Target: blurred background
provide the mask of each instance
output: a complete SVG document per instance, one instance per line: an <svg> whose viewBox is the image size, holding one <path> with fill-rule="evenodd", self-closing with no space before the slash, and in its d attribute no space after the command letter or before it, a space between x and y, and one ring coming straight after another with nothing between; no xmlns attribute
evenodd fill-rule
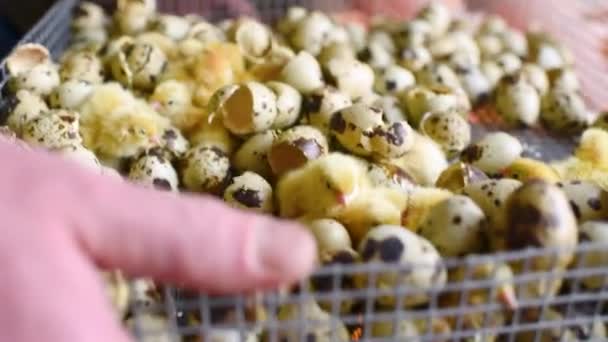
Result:
<svg viewBox="0 0 608 342"><path fill-rule="evenodd" d="M608 0L440 0L457 13L465 8L475 11L483 11L502 15L510 24L522 29L540 25L543 29L552 33L571 48L576 58L578 72L586 86L587 95L605 108L608 101L608 84L606 74L608 74ZM288 5L301 5L322 10L339 10L352 17L363 18L362 13L371 13L408 18L429 0L156 0L161 11L181 14L192 13L204 14L211 13L232 16L240 14L255 15L256 9L263 9L265 14L272 10L274 16ZM6 55L22 35L26 33L56 0L0 0L0 59ZM111 10L116 0L94 0Z"/></svg>

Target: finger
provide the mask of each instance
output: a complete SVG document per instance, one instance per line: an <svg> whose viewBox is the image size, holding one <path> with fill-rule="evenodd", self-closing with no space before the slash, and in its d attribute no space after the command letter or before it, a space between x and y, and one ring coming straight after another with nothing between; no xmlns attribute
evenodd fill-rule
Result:
<svg viewBox="0 0 608 342"><path fill-rule="evenodd" d="M111 308L95 271L84 255L78 252L74 243L70 244L67 236L39 239L29 236L27 246L34 252L12 251L9 261L3 265L3 278L0 284L0 298L2 305L0 312L0 327L3 341L52 341L129 342L129 337L121 327ZM14 227L3 227L10 230Z"/></svg>
<svg viewBox="0 0 608 342"><path fill-rule="evenodd" d="M310 273L315 262L316 248L314 240L307 231L294 224L256 215L227 207L221 201L201 196L182 196L140 188L126 183L99 176L45 154L37 156L24 154L18 157L28 159L24 166L14 168L18 180L20 169L37 168L27 175L33 178L14 183L27 183L28 193L23 200L43 202L40 210L51 211L54 216L63 215L73 228L73 233L83 250L91 255L101 266L121 269L134 276L151 276L163 281L169 281L214 291L230 292L254 289L258 287L294 282ZM54 176L52 182L48 181L50 175Z"/></svg>
<svg viewBox="0 0 608 342"><path fill-rule="evenodd" d="M0 176L13 180L5 185L4 194L12 194L6 206L35 208L34 212L71 223L72 233L83 250L102 266L121 269L133 276L150 276L162 281L172 282L216 292L230 292L247 290L293 282L309 274L314 266L316 253L315 241L308 231L293 224L228 208L220 201L200 196L181 196L145 189L106 177L102 177L49 154L36 151L26 153L0 143L0 157L12 160L11 168L0 168Z"/></svg>
<svg viewBox="0 0 608 342"><path fill-rule="evenodd" d="M12 180L4 184L2 195L7 196L6 208L30 208L35 215L52 217L70 223L71 233L84 251L103 267L121 269L132 275L154 277L161 281L172 282L216 292L233 292L293 282L309 274L315 265L316 248L314 240L308 231L296 225L227 208L222 202L199 196L182 196L145 189L107 177L103 177L47 153L21 151L11 146L0 143L0 158L11 161L11 168L0 168L0 178Z"/></svg>

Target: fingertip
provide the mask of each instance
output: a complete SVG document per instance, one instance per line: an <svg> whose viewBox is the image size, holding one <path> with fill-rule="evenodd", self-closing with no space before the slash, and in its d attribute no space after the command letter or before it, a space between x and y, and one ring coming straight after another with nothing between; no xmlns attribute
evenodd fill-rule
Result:
<svg viewBox="0 0 608 342"><path fill-rule="evenodd" d="M258 226L257 239L257 254L262 270L274 278L283 283L293 283L311 274L314 270L316 264L317 248L315 239L309 231L299 224L292 222L276 220L269 221L265 226Z"/></svg>

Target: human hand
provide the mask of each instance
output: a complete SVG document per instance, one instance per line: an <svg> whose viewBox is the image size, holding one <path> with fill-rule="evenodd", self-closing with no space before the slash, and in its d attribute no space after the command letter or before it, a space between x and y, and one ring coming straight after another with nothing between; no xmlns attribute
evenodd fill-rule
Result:
<svg viewBox="0 0 608 342"><path fill-rule="evenodd" d="M3 166L0 170L0 228L0 267L3 271L0 286L0 328L3 340L15 342L60 341L125 342L129 340L113 313L99 276L98 268L119 269L133 277L150 276L159 281L180 284L212 293L225 293L267 288L296 281L311 272L316 254L314 239L305 231L292 224L231 209L214 199L147 190L112 178L99 176L45 153L24 151L0 142L0 158Z"/></svg>

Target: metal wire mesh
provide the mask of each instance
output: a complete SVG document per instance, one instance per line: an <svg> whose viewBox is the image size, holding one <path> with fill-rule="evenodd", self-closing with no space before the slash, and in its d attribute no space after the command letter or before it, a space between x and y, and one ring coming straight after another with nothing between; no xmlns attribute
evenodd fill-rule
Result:
<svg viewBox="0 0 608 342"><path fill-rule="evenodd" d="M582 244L574 251L529 249L521 251L445 260L435 264L333 264L318 270L312 278L302 282L288 293L276 291L260 294L222 297L193 293L169 286L159 290L159 301L153 305L132 307L130 314L134 320L133 332L143 341L258 341L258 334L265 341L332 341L336 340L391 341L603 341L608 312L604 305L608 297L608 265L600 264L596 267L583 266L588 257L608 259L607 246ZM59 0L21 42L36 42L44 44L56 58L66 47L70 39L69 20L77 0ZM571 152L572 142L536 131L512 131L527 144L527 154L547 160L562 157ZM350 8L352 1L316 1L269 0L257 2L257 11L265 22L274 20L290 6L297 5L330 11ZM214 20L236 15L219 1L176 1L160 1L161 10L174 13L199 12ZM420 288L407 286L405 279L413 274L430 270L435 273L446 270L451 276L447 284ZM555 257L561 253L575 253L576 260L570 269L539 269L534 262L540 257ZM518 272L511 282L505 283L496 281L496 266L502 263L517 265ZM488 130L500 129L492 113L481 113L481 124L475 127L476 137ZM593 80L582 80L588 90L608 89L608 75L595 71ZM514 287L518 300L516 307L505 307L500 297L508 287ZM562 282L561 292L540 291L532 296L532 289L551 282ZM564 40L589 40L592 33L571 29ZM428 299L424 305L412 307L405 305L409 297L421 295ZM597 67L584 58L584 52L578 51L579 65L582 69ZM167 320L152 326L146 318L160 314ZM319 302L328 314L321 314L310 305L311 301ZM577 5L591 11L594 1L577 1ZM7 79L4 63L0 69L0 86L4 85ZM602 286L591 288L584 286L592 276ZM555 17L572 15L557 6ZM287 318L279 314L287 308L294 308ZM491 270L481 276L477 273L480 267ZM410 324L417 326L418 334L411 334ZM453 274L461 274L455 280Z"/></svg>

